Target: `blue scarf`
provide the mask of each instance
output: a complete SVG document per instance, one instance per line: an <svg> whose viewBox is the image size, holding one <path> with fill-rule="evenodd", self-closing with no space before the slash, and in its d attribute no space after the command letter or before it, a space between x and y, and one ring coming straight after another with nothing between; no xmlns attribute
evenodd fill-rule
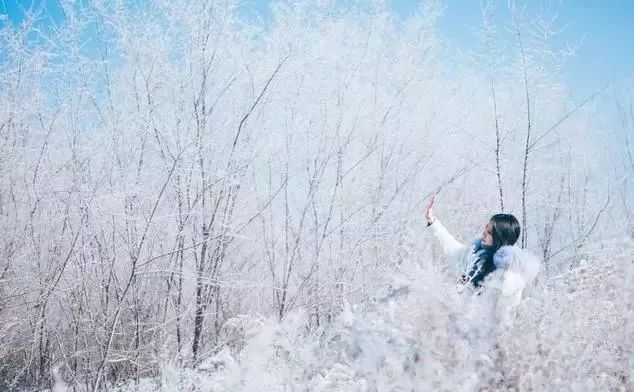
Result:
<svg viewBox="0 0 634 392"><path fill-rule="evenodd" d="M468 273L462 276L462 283L466 284L470 284L475 288L480 288L486 276L495 270L496 268L493 257L495 253L495 249L491 246L482 244L482 240L480 239L474 241L472 247L473 251L477 258L471 266Z"/></svg>

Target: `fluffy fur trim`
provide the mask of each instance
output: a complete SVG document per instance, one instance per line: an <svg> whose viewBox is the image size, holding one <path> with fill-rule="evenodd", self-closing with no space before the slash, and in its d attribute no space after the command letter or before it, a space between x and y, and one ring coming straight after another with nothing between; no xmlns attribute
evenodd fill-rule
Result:
<svg viewBox="0 0 634 392"><path fill-rule="evenodd" d="M503 246L498 249L493 258L496 268L501 268L519 274L525 280L527 284L531 282L535 279L541 268L541 263L538 257L532 253L517 246Z"/></svg>

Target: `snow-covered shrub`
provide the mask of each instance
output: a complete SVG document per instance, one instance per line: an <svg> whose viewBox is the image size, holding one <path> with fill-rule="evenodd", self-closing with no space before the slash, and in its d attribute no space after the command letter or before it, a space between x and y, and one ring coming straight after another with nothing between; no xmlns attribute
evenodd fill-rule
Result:
<svg viewBox="0 0 634 392"><path fill-rule="evenodd" d="M634 266L616 260L613 264L578 269L552 280L544 290L534 290L535 295L523 300L515 320L503 329L486 323L492 319L474 319L473 309L482 309L471 299L460 295L447 276L433 268L409 267L391 277L391 283L376 295L372 306L362 310L350 305L329 325L315 331L306 330L307 318L303 312L294 312L281 322L270 320L262 322L241 317L227 322L227 329L250 325L241 350L228 346L194 370L170 368L165 375L165 391L195 390L200 391L403 391L546 390L626 390L631 387L632 346L631 313L626 301L618 301L616 296L633 295L626 289L632 281Z"/></svg>

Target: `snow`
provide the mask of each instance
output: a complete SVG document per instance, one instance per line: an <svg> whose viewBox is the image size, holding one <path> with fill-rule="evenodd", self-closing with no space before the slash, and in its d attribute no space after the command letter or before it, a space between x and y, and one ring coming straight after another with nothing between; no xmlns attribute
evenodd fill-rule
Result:
<svg viewBox="0 0 634 392"><path fill-rule="evenodd" d="M240 316L227 322L226 329L232 331L234 340L243 340L243 345L230 342L195 369L178 367L173 364L165 367L161 391L353 391L442 390L461 391L510 389L523 390L630 390L633 359L631 352L632 332L627 326L627 301L614 301L616 295L633 295L625 290L632 281L632 266L625 263L586 266L552 279L549 285L533 290L534 296L523 300L512 326L490 325L482 315L481 299L462 296L436 269L413 267L395 274L390 285L377 295L373 306L362 310L348 303L334 322L316 331L306 331L307 315L301 312L294 312L281 322ZM148 391L160 390L155 384Z"/></svg>

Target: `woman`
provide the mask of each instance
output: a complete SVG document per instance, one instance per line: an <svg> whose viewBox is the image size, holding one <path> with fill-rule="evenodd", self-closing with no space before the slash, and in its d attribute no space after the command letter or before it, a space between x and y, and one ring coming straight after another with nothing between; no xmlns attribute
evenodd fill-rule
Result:
<svg viewBox="0 0 634 392"><path fill-rule="evenodd" d="M516 218L510 214L497 214L493 216L484 228L481 236L469 247L457 241L433 214L433 207L436 199L433 195L425 214L428 224L436 238L441 242L444 253L454 265L458 273L461 291L465 288L478 295L486 291L490 293L496 290L496 313L500 322L509 322L515 307L520 303L524 288L534 280L540 268L539 260L532 254L518 247L514 246L520 234L520 226Z"/></svg>

